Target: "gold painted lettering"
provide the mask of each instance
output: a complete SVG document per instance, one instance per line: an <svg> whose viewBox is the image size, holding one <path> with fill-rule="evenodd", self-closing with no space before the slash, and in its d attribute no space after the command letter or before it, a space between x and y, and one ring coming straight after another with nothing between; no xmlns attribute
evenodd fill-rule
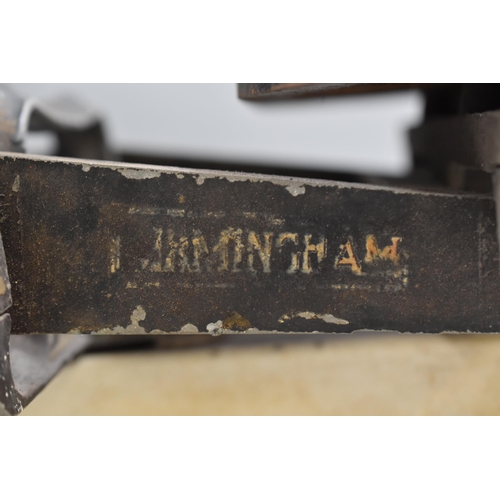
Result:
<svg viewBox="0 0 500 500"><path fill-rule="evenodd" d="M311 243L312 235L306 234L304 238L305 250L304 248L303 259L302 272L308 274L312 272L311 262L310 258L310 254L316 253L318 263L324 259L326 255L326 239L323 237L321 238L319 243L315 245Z"/></svg>
<svg viewBox="0 0 500 500"><path fill-rule="evenodd" d="M250 231L248 235L248 266L251 271L256 271L253 266L254 262L254 250L257 250L262 264L264 273L271 273L271 255L272 239L273 233L268 232L264 233L264 243L262 244L258 236L254 231Z"/></svg>
<svg viewBox="0 0 500 500"><path fill-rule="evenodd" d="M241 229L228 228L228 229L222 231L218 243L213 247L213 252L218 252L220 255L220 264L217 271L225 271L229 270L229 245L232 240L234 243L234 256L232 268L233 273L242 270L237 267L242 262L242 251L244 247L241 241L242 231Z"/></svg>
<svg viewBox="0 0 500 500"><path fill-rule="evenodd" d="M282 247L286 241L291 241L296 244L298 244L298 233L282 233L278 236L277 243L277 247ZM299 263L300 256L300 252L291 252L291 263L287 271L288 274L296 273L300 266Z"/></svg>
<svg viewBox="0 0 500 500"><path fill-rule="evenodd" d="M181 237L176 242L174 238L175 236L173 230L167 230L167 239L169 250L168 254L165 260L165 265L163 271L168 272L175 271L175 267L176 253L180 259L179 263L181 272L191 271L188 261L187 251L189 243L188 237Z"/></svg>
<svg viewBox="0 0 500 500"><path fill-rule="evenodd" d="M194 258L192 268L192 272L201 272L201 256L210 254L204 237L199 230L195 230L193 235L192 242L194 249Z"/></svg>
<svg viewBox="0 0 500 500"><path fill-rule="evenodd" d="M351 266L351 269L355 274L360 275L362 274L361 266L354 252L353 247L352 240L350 236L346 244L340 246L340 252L336 259L335 263L335 267L337 268L342 265L346 265Z"/></svg>
<svg viewBox="0 0 500 500"><path fill-rule="evenodd" d="M398 244L402 239L398 237L391 237L392 245L386 247L382 250L379 249L377 243L376 239L374 235L368 235L366 238L366 255L364 261L368 263L374 262L379 259L382 260L389 260L395 263L399 263Z"/></svg>
<svg viewBox="0 0 500 500"><path fill-rule="evenodd" d="M159 228L154 229L156 236L154 247L155 251L157 252L158 258L157 260L151 263L150 270L153 272L161 272L162 264L162 241L163 229Z"/></svg>
<svg viewBox="0 0 500 500"><path fill-rule="evenodd" d="M111 239L110 252L110 273L116 273L116 271L120 269L121 264L120 255L121 251L120 250L120 239L121 241L120 235L116 237Z"/></svg>

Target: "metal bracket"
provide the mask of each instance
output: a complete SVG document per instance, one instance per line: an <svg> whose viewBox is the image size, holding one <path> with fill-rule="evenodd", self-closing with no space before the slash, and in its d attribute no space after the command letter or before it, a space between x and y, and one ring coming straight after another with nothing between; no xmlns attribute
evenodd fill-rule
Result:
<svg viewBox="0 0 500 500"><path fill-rule="evenodd" d="M6 265L3 243L0 236L0 383L0 415L14 415L20 413L25 406L36 396L64 365L87 347L90 341L88 337L81 336L66 337L58 335L26 336L11 336L11 316L5 311L12 305L11 294L11 288Z"/></svg>

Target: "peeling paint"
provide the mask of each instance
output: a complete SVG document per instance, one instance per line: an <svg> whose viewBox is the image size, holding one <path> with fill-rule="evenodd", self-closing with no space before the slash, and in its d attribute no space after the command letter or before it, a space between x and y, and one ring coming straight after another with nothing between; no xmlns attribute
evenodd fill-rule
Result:
<svg viewBox="0 0 500 500"><path fill-rule="evenodd" d="M221 335L223 327L223 323L220 319L214 323L210 323L206 326L207 332L213 336L217 336Z"/></svg>
<svg viewBox="0 0 500 500"><path fill-rule="evenodd" d="M199 184L203 184L205 179L213 178L224 179L230 182L267 182L285 187L292 186L333 187L344 189L387 191L395 193L403 193L425 196L445 198L464 199L472 198L493 200L492 194L462 193L453 193L417 190L409 188L353 183L315 179L297 178L273 175L219 171L215 170L209 172L197 169L118 162L99 160L80 160L71 158L51 156L48 160L47 156L8 152L10 153L0 153L0 159L19 158L41 162L59 162L72 166L77 166L87 172L92 168L106 168L119 171L124 177L146 179L150 178L149 173L155 178L163 174L184 175L191 175L196 178ZM130 176L124 172L141 171L145 172L144 176L134 177L133 172Z"/></svg>
<svg viewBox="0 0 500 500"><path fill-rule="evenodd" d="M349 321L336 317L331 314L320 314L307 311L304 312L300 312L289 315L283 315L279 320L280 323L283 323L288 320L299 317L307 320L314 319L320 319L327 323L331 323L339 325L348 325Z"/></svg>
<svg viewBox="0 0 500 500"><path fill-rule="evenodd" d="M91 332L92 334L99 335L115 335L119 334L124 335L143 335L149 333L141 326L139 326L139 322L144 320L146 317L146 313L142 306L138 305L132 313L130 317L131 323L127 326L125 328L121 326L117 326L113 328L107 328L96 331ZM68 333L78 333L78 331L72 331Z"/></svg>
<svg viewBox="0 0 500 500"><path fill-rule="evenodd" d="M454 330L444 330L432 333L420 331L416 332L381 329L356 329L344 332L327 332L315 330L311 331L262 330L252 327L242 331L223 329L221 320L214 323L208 323L206 332L198 331L201 334L209 334L213 336L219 336L228 334L235 335L258 334L301 335L310 335L314 334L323 335L351 335L359 333L384 334L417 335L429 335L452 334L462 335L462 334L485 335L484 332L469 330L460 331ZM154 335L186 334L186 331L164 331L155 329L148 332L144 332L141 334ZM83 333L78 329L69 330L65 335L80 335ZM89 332L94 335L104 335L109 334L104 330ZM500 331L486 333L489 335L500 335ZM45 332L33 332L33 335L47 334ZM120 334L120 332L113 330L114 334Z"/></svg>
<svg viewBox="0 0 500 500"><path fill-rule="evenodd" d="M153 170L140 169L128 168L122 168L117 170L125 177L129 179L147 179L156 178L161 176L161 172Z"/></svg>
<svg viewBox="0 0 500 500"><path fill-rule="evenodd" d="M182 327L180 331L180 333L190 334L194 334L199 333L199 332L198 328L194 325L190 323L188 323Z"/></svg>
<svg viewBox="0 0 500 500"><path fill-rule="evenodd" d="M297 185L293 184L294 185L287 186L286 189L288 192L292 194L292 196L296 196L300 195L305 194L306 189L305 186L301 185Z"/></svg>

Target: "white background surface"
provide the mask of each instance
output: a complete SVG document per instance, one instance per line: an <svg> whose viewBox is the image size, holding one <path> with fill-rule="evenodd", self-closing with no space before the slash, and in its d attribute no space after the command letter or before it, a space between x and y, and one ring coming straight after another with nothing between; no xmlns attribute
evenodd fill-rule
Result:
<svg viewBox="0 0 500 500"><path fill-rule="evenodd" d="M104 117L110 145L116 150L132 150L197 159L272 164L302 168L327 169L395 175L402 175L408 171L411 162L406 130L420 121L423 111L423 100L418 91L371 95L320 98L303 100L259 103L237 99L237 84L13 84L13 88L25 96L36 96L50 99L62 95L72 95Z"/></svg>

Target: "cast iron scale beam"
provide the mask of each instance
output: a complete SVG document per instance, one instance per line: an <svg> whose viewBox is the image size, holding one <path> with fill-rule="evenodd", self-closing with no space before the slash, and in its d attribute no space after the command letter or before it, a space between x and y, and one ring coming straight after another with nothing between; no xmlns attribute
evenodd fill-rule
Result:
<svg viewBox="0 0 500 500"><path fill-rule="evenodd" d="M444 332L500 332L500 289L494 201L493 196L423 191L284 177L27 156L22 154L3 154L0 158L0 190L2 197L0 224L12 288L12 332L16 334L49 333L137 334L248 333L346 333L363 330L435 333Z"/></svg>

